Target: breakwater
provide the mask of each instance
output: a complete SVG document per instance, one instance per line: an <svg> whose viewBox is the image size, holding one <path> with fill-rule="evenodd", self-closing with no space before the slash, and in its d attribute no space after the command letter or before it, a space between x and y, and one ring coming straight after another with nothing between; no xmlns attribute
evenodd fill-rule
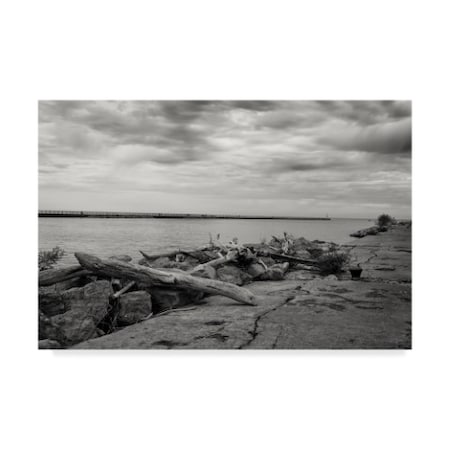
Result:
<svg viewBox="0 0 450 450"><path fill-rule="evenodd" d="M209 214L196 214L174 213L153 213L131 212L88 211L75 211L53 210L38 210L38 217L72 218L136 218L187 219L252 219L259 220L263 219L272 220L331 220L327 217L305 217L283 216L268 216L246 215L231 215L221 214L217 215Z"/></svg>

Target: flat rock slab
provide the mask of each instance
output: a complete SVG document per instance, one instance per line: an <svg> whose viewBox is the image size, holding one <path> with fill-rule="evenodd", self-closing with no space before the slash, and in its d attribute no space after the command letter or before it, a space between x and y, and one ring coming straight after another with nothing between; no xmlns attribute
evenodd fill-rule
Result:
<svg viewBox="0 0 450 450"><path fill-rule="evenodd" d="M205 302L200 305L194 305L188 310L174 310L167 314L160 317L156 316L145 321L125 328L114 333L78 344L72 348L99 349L158 349L179 348L202 349L237 349L246 347L254 338L255 325L261 316L282 306L295 297L299 283L295 281L284 281L282 291L278 282L256 282L249 286L252 291L258 295L258 306L249 306L241 304L222 296L212 296L205 298Z"/></svg>
<svg viewBox="0 0 450 450"><path fill-rule="evenodd" d="M349 274L345 274L338 279L319 277L307 271L290 272L286 280L256 282L245 286L258 296L258 306L254 307L239 304L222 296L206 297L203 304L193 306L188 310L174 310L167 315L157 316L110 334L78 344L72 348L83 349L407 349L411 347L411 231L403 226L384 233L363 238L349 244L352 256L360 262L363 269L362 280L351 280Z"/></svg>

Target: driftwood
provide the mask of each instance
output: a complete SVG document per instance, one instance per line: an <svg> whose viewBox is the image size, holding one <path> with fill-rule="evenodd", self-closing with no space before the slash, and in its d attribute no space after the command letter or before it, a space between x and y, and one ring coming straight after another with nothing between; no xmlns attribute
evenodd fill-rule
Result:
<svg viewBox="0 0 450 450"><path fill-rule="evenodd" d="M290 262L295 262L308 265L314 265L315 261L307 259L304 259L288 255L281 254L272 252L268 252L268 255L274 259L277 259Z"/></svg>
<svg viewBox="0 0 450 450"><path fill-rule="evenodd" d="M49 286L57 283L75 278L81 277L90 274L90 272L78 265L74 265L65 268L51 269L44 270L39 272L39 286Z"/></svg>
<svg viewBox="0 0 450 450"><path fill-rule="evenodd" d="M192 256L197 252L207 250L211 248L205 246L204 247L193 249L178 249L163 253L156 253L150 254L146 253L141 250L140 251L140 252L144 257L146 259L149 261L153 261L159 258L166 257L170 258L174 257L178 254L183 254L187 255Z"/></svg>
<svg viewBox="0 0 450 450"><path fill-rule="evenodd" d="M189 271L189 273L193 273L203 269L206 267L211 267L215 268L228 263L235 262L237 261L239 255L238 251L234 250L230 250L225 256L220 256L220 257L199 265L198 265Z"/></svg>
<svg viewBox="0 0 450 450"><path fill-rule="evenodd" d="M143 283L148 286L172 286L176 288L192 289L210 294L221 295L231 298L241 303L255 306L255 297L249 290L237 286L233 284L220 281L197 277L181 272L169 272L114 260L103 260L92 255L81 253L75 253L75 256L82 267L92 272L107 276L125 278Z"/></svg>
<svg viewBox="0 0 450 450"><path fill-rule="evenodd" d="M113 299L117 299L122 295L125 293L135 285L135 281L131 281L124 287L123 288L112 295Z"/></svg>

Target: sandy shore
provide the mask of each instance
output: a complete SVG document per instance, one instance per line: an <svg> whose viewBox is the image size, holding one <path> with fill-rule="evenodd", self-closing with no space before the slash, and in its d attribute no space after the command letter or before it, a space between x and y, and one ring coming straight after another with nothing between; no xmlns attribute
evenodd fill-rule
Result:
<svg viewBox="0 0 450 450"><path fill-rule="evenodd" d="M338 278L334 276L324 277L301 270L289 273L286 280L255 282L245 286L258 296L258 306L252 307L238 304L224 297L216 296L206 298L204 303L188 310L180 310L133 325L111 334L81 343L73 347L79 349L407 349L411 348L411 230L404 226L397 226L388 232L355 240L347 245L352 255L361 265L363 271L361 280L352 280L347 272Z"/></svg>

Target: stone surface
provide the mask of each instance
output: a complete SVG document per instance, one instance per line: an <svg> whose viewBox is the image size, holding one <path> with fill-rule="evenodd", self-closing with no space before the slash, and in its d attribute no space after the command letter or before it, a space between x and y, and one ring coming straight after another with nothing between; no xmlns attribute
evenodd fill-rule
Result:
<svg viewBox="0 0 450 450"><path fill-rule="evenodd" d="M368 236L348 244L348 249L364 269L361 280L352 281L348 272L338 279L322 277L307 271L289 272L288 278L281 281L258 281L245 286L257 295L257 306L253 307L239 304L222 296L206 297L203 303L188 311L177 311L136 324L114 333L78 344L74 348L225 349L258 349L263 348L288 349L411 349L411 230L405 227L398 227L375 236ZM394 271L382 271L373 269L385 264L397 267Z"/></svg>
<svg viewBox="0 0 450 450"><path fill-rule="evenodd" d="M81 288L74 288L61 293L61 301L68 307L65 312L51 316L48 321L40 318L40 337L53 339L65 345L69 345L98 336L97 325L107 314L109 305L109 297L112 293L112 289L109 282L105 280L92 282Z"/></svg>
<svg viewBox="0 0 450 450"><path fill-rule="evenodd" d="M134 291L122 295L119 299L119 313L117 317L118 323L120 325L130 325L141 321L147 318L152 312L152 304L151 295L145 291Z"/></svg>
<svg viewBox="0 0 450 450"><path fill-rule="evenodd" d="M285 262L286 263L282 263L276 264L272 266L263 274L258 278L261 280L283 280L286 273L289 267L289 263Z"/></svg>
<svg viewBox="0 0 450 450"><path fill-rule="evenodd" d="M376 226L374 226L372 227L367 228L360 230L359 230L350 234L351 237L362 238L369 235L374 235L378 234L379 230L380 229Z"/></svg>
<svg viewBox="0 0 450 450"><path fill-rule="evenodd" d="M38 293L39 291L38 299L39 297L39 309L45 316L49 317L66 312L70 308L69 302L65 302L63 299L60 291L56 289L56 284L48 287L40 287Z"/></svg>
<svg viewBox="0 0 450 450"><path fill-rule="evenodd" d="M222 281L227 282L241 286L250 280L252 276L250 276L242 270L235 266L230 264L221 267L217 269L217 278Z"/></svg>
<svg viewBox="0 0 450 450"><path fill-rule="evenodd" d="M247 270L248 274L252 276L255 280L257 278L266 272L266 270L262 264L256 262L251 264L250 264Z"/></svg>
<svg viewBox="0 0 450 450"><path fill-rule="evenodd" d="M205 266L200 269L196 270L196 271L191 273L192 276L196 276L198 277L212 279L216 279L217 277L216 269L213 267L209 266Z"/></svg>

